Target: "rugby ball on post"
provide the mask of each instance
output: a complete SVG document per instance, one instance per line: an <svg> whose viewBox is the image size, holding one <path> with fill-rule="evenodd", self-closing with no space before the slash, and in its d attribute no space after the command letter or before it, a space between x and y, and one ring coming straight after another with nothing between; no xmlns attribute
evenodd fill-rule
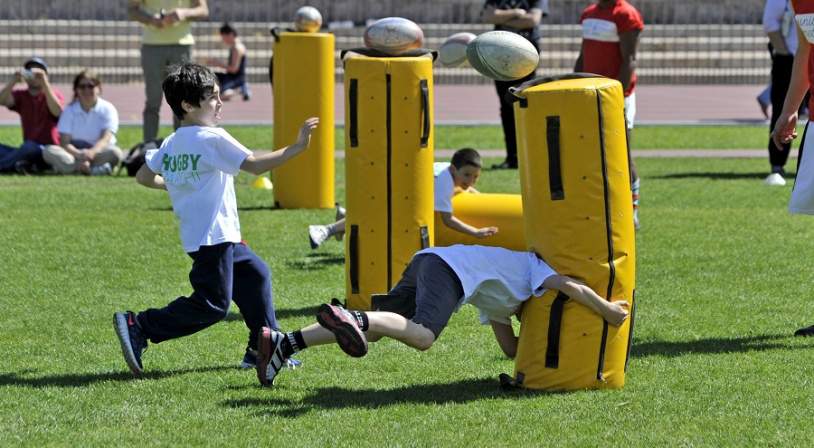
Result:
<svg viewBox="0 0 814 448"><path fill-rule="evenodd" d="M502 81L509 81L522 78L533 72L539 64L539 54L533 44L520 35L506 31L490 31L480 35L467 46L466 53L470 65L480 73L492 79Z"/></svg>
<svg viewBox="0 0 814 448"><path fill-rule="evenodd" d="M294 19L294 24L296 31L309 33L318 31L322 24L322 17L320 12L316 8L309 6L303 6L296 11Z"/></svg>
<svg viewBox="0 0 814 448"><path fill-rule="evenodd" d="M422 48L424 35L420 27L415 23L407 19L399 17L388 17L376 21L367 27L364 34L364 42L366 47L379 51L386 54L395 56L413 49Z"/></svg>
<svg viewBox="0 0 814 448"><path fill-rule="evenodd" d="M439 49L438 61L441 65L447 67L460 67L466 65L467 61L466 47L477 37L475 34L467 32L460 32L452 35L445 40Z"/></svg>

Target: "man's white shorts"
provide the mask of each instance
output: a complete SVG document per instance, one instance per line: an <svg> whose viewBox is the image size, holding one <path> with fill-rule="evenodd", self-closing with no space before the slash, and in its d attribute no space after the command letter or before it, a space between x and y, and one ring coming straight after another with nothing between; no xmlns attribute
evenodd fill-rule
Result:
<svg viewBox="0 0 814 448"><path fill-rule="evenodd" d="M624 105L626 124L627 129L629 130L633 129L635 120L636 112L636 96L635 91L628 96L624 98Z"/></svg>
<svg viewBox="0 0 814 448"><path fill-rule="evenodd" d="M808 135L807 132L812 122L807 122L800 151L798 169L789 205L789 212L796 214L805 214L814 215L814 135Z"/></svg>

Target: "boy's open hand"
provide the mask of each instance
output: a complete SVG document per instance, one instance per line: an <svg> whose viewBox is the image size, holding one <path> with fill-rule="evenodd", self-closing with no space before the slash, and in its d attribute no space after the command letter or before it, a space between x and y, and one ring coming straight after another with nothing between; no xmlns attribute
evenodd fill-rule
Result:
<svg viewBox="0 0 814 448"><path fill-rule="evenodd" d="M475 236L478 238L485 238L494 235L499 232L497 227L486 227L484 228L479 228L476 232Z"/></svg>
<svg viewBox="0 0 814 448"><path fill-rule="evenodd" d="M306 148L309 146L312 132L316 129L319 123L319 117L311 117L306 119L300 129L297 140L296 144Z"/></svg>

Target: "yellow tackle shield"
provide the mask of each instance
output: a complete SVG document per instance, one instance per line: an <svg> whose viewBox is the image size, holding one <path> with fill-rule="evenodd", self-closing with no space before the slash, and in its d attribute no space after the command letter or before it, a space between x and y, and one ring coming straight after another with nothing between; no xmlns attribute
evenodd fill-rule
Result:
<svg viewBox="0 0 814 448"><path fill-rule="evenodd" d="M371 294L388 292L398 280L415 252L433 244L433 94L432 59L428 57L385 58L358 56L345 60L346 148L346 286L347 306L352 309L370 309Z"/></svg>
<svg viewBox="0 0 814 448"><path fill-rule="evenodd" d="M334 35L326 33L275 32L276 42L274 46L273 69L274 145L275 149L290 145L296 141L299 130L304 120L310 117L320 117L319 127L314 131L309 148L272 172L274 184L274 197L276 205L283 208L332 208L335 202L334 115L335 71Z"/></svg>
<svg viewBox="0 0 814 448"><path fill-rule="evenodd" d="M498 227L498 233L492 236L484 238L478 238L459 232L448 227L443 223L440 213L435 212L435 246L450 246L456 244L478 245L502 247L513 250L526 250L526 244L521 195L514 194L497 194L485 193L475 194L463 192L455 195L452 199L453 215L465 223L478 228L491 226Z"/></svg>
<svg viewBox="0 0 814 448"><path fill-rule="evenodd" d="M518 98L515 108L521 175L525 231L528 247L542 256L557 272L583 281L606 300L628 300L633 311L635 282L635 241L623 94L620 82L594 75L573 75L560 79L536 80L519 87L514 93ZM526 388L564 390L623 387L632 335L633 315L620 327L610 326L596 313L556 292L549 292L539 298L533 298L523 307L514 381Z"/></svg>

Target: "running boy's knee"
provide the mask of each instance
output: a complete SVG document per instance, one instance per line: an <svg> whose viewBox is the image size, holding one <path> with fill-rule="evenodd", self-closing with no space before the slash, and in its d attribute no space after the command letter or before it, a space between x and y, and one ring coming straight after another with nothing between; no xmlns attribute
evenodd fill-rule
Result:
<svg viewBox="0 0 814 448"><path fill-rule="evenodd" d="M425 351L431 348L436 338L435 334L430 330L422 327L424 331L418 332L414 341L414 348L421 351Z"/></svg>

